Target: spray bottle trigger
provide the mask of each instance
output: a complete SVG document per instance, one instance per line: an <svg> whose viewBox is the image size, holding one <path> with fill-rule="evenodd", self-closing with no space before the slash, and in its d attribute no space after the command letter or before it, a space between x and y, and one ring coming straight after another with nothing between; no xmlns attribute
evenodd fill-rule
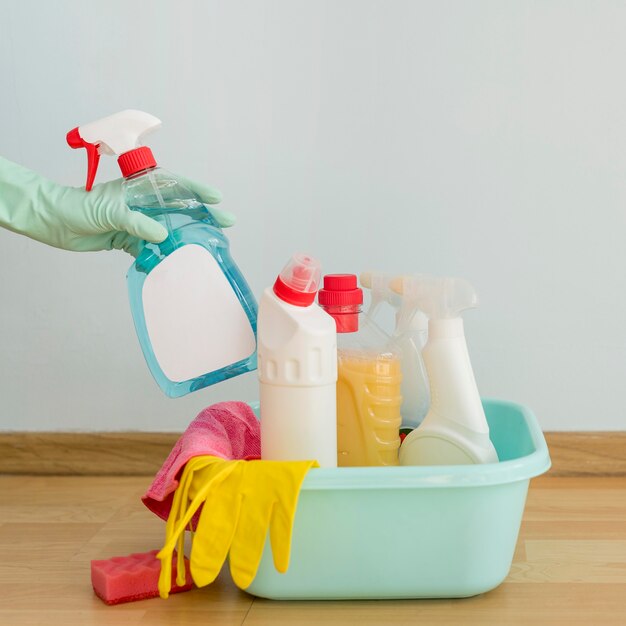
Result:
<svg viewBox="0 0 626 626"><path fill-rule="evenodd" d="M91 191L98 167L100 158L100 155L98 149L99 145L87 142L80 136L78 126L68 132L66 136L66 139L69 146L74 149L81 148L85 148L87 153L88 164L86 185L85 186L86 191Z"/></svg>

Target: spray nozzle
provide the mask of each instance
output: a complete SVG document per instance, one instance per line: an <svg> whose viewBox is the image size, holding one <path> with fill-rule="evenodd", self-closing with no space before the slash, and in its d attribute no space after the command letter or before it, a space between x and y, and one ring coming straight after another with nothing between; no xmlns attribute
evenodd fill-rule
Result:
<svg viewBox="0 0 626 626"><path fill-rule="evenodd" d="M428 318L432 320L457 318L465 310L478 307L478 297L472 285L464 279L459 278L423 276L400 276L393 279L390 283L390 288L396 293L402 296L405 301L415 302L416 306L426 314Z"/></svg>
<svg viewBox="0 0 626 626"><path fill-rule="evenodd" d="M400 305L401 297L389 287L392 279L390 275L384 273L368 271L360 274L359 279L361 286L371 291L371 300L369 314L373 315L376 310L383 302L387 302L393 307L397 309Z"/></svg>
<svg viewBox="0 0 626 626"><path fill-rule="evenodd" d="M161 121L156 117L144 112L136 110L125 110L94 122L82 125L69 131L66 137L68 145L73 149L85 148L87 152L88 164L87 179L85 189L91 191L99 163L99 159L102 154L119 156L118 161L124 177L130 176L140 171L157 166L150 148L139 145L143 137L161 126Z"/></svg>
<svg viewBox="0 0 626 626"><path fill-rule="evenodd" d="M393 288L399 279L391 275L379 272L365 272L360 275L361 285L371 291L371 300L368 315L373 316L382 303L388 303L396 312L396 324L393 336L400 336L407 332L418 331L425 331L427 327L427 321L418 302L405 296L402 289Z"/></svg>

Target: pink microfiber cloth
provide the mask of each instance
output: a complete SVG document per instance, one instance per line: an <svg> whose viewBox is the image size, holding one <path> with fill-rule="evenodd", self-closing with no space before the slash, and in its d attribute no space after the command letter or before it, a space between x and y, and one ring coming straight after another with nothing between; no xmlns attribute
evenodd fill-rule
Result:
<svg viewBox="0 0 626 626"><path fill-rule="evenodd" d="M179 484L178 480L186 463L193 457L203 455L217 456L229 460L243 459L248 460L259 459L261 454L259 422L249 405L243 402L232 401L214 404L199 413L176 443L142 500L149 509L163 519L167 519L172 504L173 494ZM199 510L192 524L195 528Z"/></svg>

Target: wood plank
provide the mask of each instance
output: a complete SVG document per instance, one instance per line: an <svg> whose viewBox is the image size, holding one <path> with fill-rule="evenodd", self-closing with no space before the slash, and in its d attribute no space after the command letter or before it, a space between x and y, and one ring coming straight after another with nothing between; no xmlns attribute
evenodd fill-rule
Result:
<svg viewBox="0 0 626 626"><path fill-rule="evenodd" d="M11 433L0 433L0 474L61 475L113 475L120 476L155 475L180 435L180 433L123 432L115 433L56 433L34 432L15 432Z"/></svg>
<svg viewBox="0 0 626 626"><path fill-rule="evenodd" d="M300 626L377 626L381 625L416 626L526 626L533 624L544 626L624 626L626 618L626 607L623 600L623 584L603 584L587 585L572 583L533 583L518 584L505 582L500 587L486 594L464 599L384 601L312 602L282 602L255 600L244 622L245 626L284 626L296 624Z"/></svg>
<svg viewBox="0 0 626 626"><path fill-rule="evenodd" d="M119 610L90 614L87 622L84 611L66 610L54 610L50 611L34 610L27 611L9 610L2 610L0 614L5 621L1 624L8 626L50 626L136 626L147 623L141 620L145 616L143 611L135 611L119 608Z"/></svg>
<svg viewBox="0 0 626 626"><path fill-rule="evenodd" d="M150 476L155 474L179 437L179 433L147 433L131 432L109 433L71 433L15 432L11 433L0 433L0 474L61 475L103 475ZM550 472L551 476L626 476L626 432L547 432L546 437L553 464Z"/></svg>
<svg viewBox="0 0 626 626"><path fill-rule="evenodd" d="M566 540L545 539L531 540L526 539L525 543L526 557L525 562L514 563L508 580L519 582L553 582L626 583L626 540L590 540L586 539Z"/></svg>
<svg viewBox="0 0 626 626"><path fill-rule="evenodd" d="M553 465L553 472L555 476L592 476L613 475L626 476L626 431L614 432L549 432L545 434Z"/></svg>

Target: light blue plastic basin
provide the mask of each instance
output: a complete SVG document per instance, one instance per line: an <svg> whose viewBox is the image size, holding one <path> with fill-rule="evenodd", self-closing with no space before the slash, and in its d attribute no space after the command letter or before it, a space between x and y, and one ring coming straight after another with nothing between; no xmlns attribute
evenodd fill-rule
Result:
<svg viewBox="0 0 626 626"><path fill-rule="evenodd" d="M491 435L499 456L500 463L468 466L346 468L311 470L303 483L294 524L290 566L286 574L275 571L268 542L257 575L246 591L257 596L274 599L355 599L466 597L485 592L499 585L508 574L515 548L530 479L547 471L551 465L546 443L534 413L522 405L496 400L483 400Z"/></svg>

